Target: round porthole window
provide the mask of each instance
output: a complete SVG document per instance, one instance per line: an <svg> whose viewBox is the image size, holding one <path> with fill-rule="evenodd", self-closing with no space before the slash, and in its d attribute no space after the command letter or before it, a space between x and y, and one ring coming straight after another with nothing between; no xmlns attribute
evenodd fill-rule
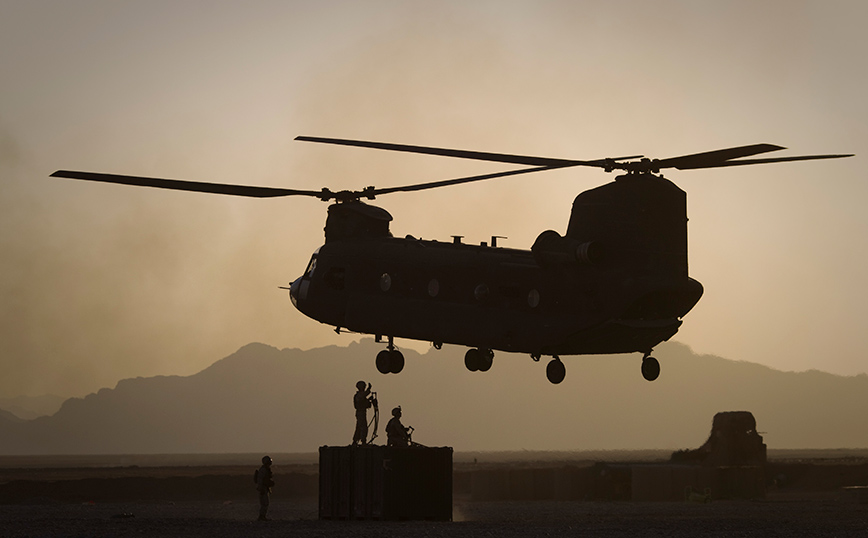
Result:
<svg viewBox="0 0 868 538"><path fill-rule="evenodd" d="M438 295L440 287L438 279L431 279L428 284L428 293L430 297L435 297Z"/></svg>
<svg viewBox="0 0 868 538"><path fill-rule="evenodd" d="M532 308L538 307L540 300L540 294L536 289L532 289L528 294L528 299L527 297L528 305Z"/></svg>
<svg viewBox="0 0 868 538"><path fill-rule="evenodd" d="M488 298L490 292L488 286L485 284L479 284L474 291L474 296L477 301L482 301Z"/></svg>
<svg viewBox="0 0 868 538"><path fill-rule="evenodd" d="M389 291L391 287L392 283L392 278L388 273L384 273L380 279L380 287L382 291Z"/></svg>

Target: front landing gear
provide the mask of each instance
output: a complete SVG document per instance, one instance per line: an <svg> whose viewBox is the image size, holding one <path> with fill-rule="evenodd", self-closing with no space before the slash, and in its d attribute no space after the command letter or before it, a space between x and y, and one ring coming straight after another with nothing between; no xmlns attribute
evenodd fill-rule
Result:
<svg viewBox="0 0 868 538"><path fill-rule="evenodd" d="M551 360L546 367L546 376L549 382L553 384L559 384L564 380L566 373L565 365L562 362L557 355L553 355ZM541 358L541 354L533 353L530 355L534 362L539 362Z"/></svg>
<svg viewBox="0 0 868 538"><path fill-rule="evenodd" d="M393 338L389 336L389 342L386 350L383 350L379 352L376 358L376 366L378 371L383 374L393 373L396 374L401 372L404 366L405 362L404 356L399 350L395 349L393 342Z"/></svg>
<svg viewBox="0 0 868 538"><path fill-rule="evenodd" d="M485 372L489 370L493 363L494 353L491 349L472 348L467 351L465 355L465 366L470 372L477 371Z"/></svg>
<svg viewBox="0 0 868 538"><path fill-rule="evenodd" d="M547 380L553 384L559 384L564 380L566 373L565 365L561 361L558 356L553 356L553 359L547 364L546 371Z"/></svg>
<svg viewBox="0 0 868 538"><path fill-rule="evenodd" d="M659 377L660 371L660 364L654 357L650 357L650 352L645 354L642 360L641 371L644 378L648 381L654 381Z"/></svg>

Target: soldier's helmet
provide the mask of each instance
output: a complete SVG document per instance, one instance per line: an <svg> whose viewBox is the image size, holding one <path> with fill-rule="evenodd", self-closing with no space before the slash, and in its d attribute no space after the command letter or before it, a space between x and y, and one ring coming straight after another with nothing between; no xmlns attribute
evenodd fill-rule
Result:
<svg viewBox="0 0 868 538"><path fill-rule="evenodd" d="M392 415L396 417L401 415L401 407L399 406L395 408L394 407L391 413L392 413Z"/></svg>
<svg viewBox="0 0 868 538"><path fill-rule="evenodd" d="M267 465L273 464L272 463L272 459L270 458L271 457L267 455L262 457L262 464Z"/></svg>
<svg viewBox="0 0 868 538"><path fill-rule="evenodd" d="M366 386L366 383L363 381L358 381L356 384L357 389L362 390L364 390Z"/></svg>

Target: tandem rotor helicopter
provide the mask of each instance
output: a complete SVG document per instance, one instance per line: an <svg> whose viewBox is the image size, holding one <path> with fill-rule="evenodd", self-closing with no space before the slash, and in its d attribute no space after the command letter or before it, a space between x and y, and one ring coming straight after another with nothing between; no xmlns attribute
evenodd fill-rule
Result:
<svg viewBox="0 0 868 538"><path fill-rule="evenodd" d="M383 373L398 373L404 368L404 355L393 345L396 337L432 342L438 350L445 344L468 346L464 363L470 371L489 371L496 351L530 354L535 361L551 356L545 372L550 383L561 383L566 373L562 355L642 353L641 374L649 382L659 377L660 365L650 354L656 345L671 338L703 293L703 285L688 276L686 193L659 173L668 168L684 170L848 157L852 154L745 158L786 148L769 144L749 145L658 160L634 156L583 161L352 140L299 136L295 140L524 165L519 169L483 175L388 188L367 187L358 191L311 191L60 170L53 177L249 197L307 196L330 202L325 227L325 243L314 252L304 273L288 286L294 307L310 318L342 330L375 335L377 342L388 341L376 358L376 368ZM508 176L579 166L624 171L614 181L581 193L575 198L566 233L544 230L529 250L498 247L495 236L480 245L465 244L458 235L451 242L393 237L388 226L392 218L386 210L363 202L381 195L430 189Z"/></svg>

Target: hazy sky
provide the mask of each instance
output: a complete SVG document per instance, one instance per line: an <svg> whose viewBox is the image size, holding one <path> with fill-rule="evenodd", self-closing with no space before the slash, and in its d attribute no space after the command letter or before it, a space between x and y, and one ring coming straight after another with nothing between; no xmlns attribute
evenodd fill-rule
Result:
<svg viewBox="0 0 868 538"><path fill-rule="evenodd" d="M62 180L48 177L57 168L305 189L382 187L499 171L504 165L293 142L295 135L328 136L579 159L638 154L660 158L747 144L770 143L789 147L786 154L857 153L853 159L665 173L688 193L690 271L706 291L675 338L697 351L789 370L817 369L846 375L868 371L868 286L865 282L868 183L862 165L868 153L868 47L866 2L737 1L468 1L418 2L18 1L0 1L0 397L48 392L75 397L133 376L193 373L251 341L302 349L354 340L297 313L280 287L297 277L321 242L326 205L314 199L257 200ZM506 235L505 246L527 249L545 228L565 232L574 195L613 179L598 169L569 169L420 193L396 194L377 200L394 215L393 234L442 239L463 234L470 243ZM580 359L567 357L568 372L580 367Z"/></svg>

